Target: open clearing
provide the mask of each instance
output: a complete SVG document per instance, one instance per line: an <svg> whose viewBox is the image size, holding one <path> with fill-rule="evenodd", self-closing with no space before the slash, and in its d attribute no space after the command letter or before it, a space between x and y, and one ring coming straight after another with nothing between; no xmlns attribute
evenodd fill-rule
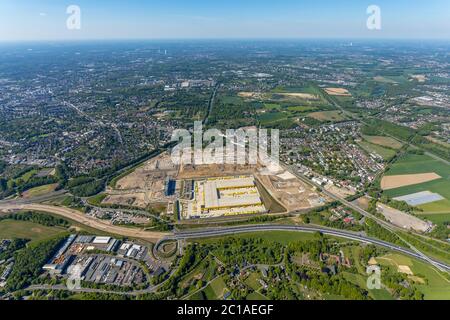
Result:
<svg viewBox="0 0 450 320"><path fill-rule="evenodd" d="M204 290L204 293L208 301L209 300L218 300L222 299L227 290L226 285L222 277L219 277L211 282Z"/></svg>
<svg viewBox="0 0 450 320"><path fill-rule="evenodd" d="M358 142L358 145L364 149L366 151L371 154L375 154L380 156L384 159L382 160L388 161L392 159L395 155L396 151L368 142L363 140Z"/></svg>
<svg viewBox="0 0 450 320"><path fill-rule="evenodd" d="M350 92L346 89L342 88L325 88L325 92L330 95L337 96L351 96Z"/></svg>
<svg viewBox="0 0 450 320"><path fill-rule="evenodd" d="M308 114L308 116L317 120L322 121L328 121L337 122L345 120L340 111L336 110L332 111L327 111L315 112Z"/></svg>
<svg viewBox="0 0 450 320"><path fill-rule="evenodd" d="M59 184L48 184L50 185L46 185L33 188L28 190L23 193L23 198L30 198L39 196L44 195L51 192L55 190L58 185Z"/></svg>
<svg viewBox="0 0 450 320"><path fill-rule="evenodd" d="M8 220L0 221L0 239L6 239L19 238L28 239L34 241L38 241L51 238L59 234L66 232L65 228L53 227L49 227L45 226L35 223L27 221Z"/></svg>
<svg viewBox="0 0 450 320"><path fill-rule="evenodd" d="M370 136L364 135L363 138L369 142L373 144L374 144L394 149L400 149L403 145L403 144L396 140L392 138L383 136Z"/></svg>
<svg viewBox="0 0 450 320"><path fill-rule="evenodd" d="M437 174L433 172L428 172L430 173L414 174L387 176L383 177L381 184L381 188L384 190L389 190L412 185L419 184L443 178Z"/></svg>
<svg viewBox="0 0 450 320"><path fill-rule="evenodd" d="M308 100L318 100L321 98L317 95L315 95L308 93L276 93L277 95L281 95L287 97L291 97Z"/></svg>
<svg viewBox="0 0 450 320"><path fill-rule="evenodd" d="M417 207L423 211L421 212L416 212L419 214L443 214L450 213L450 200L446 199L444 200L438 201L421 205Z"/></svg>
<svg viewBox="0 0 450 320"><path fill-rule="evenodd" d="M409 230L413 230L421 232L426 232L431 228L430 224L414 216L392 208L383 204L377 204L377 209L388 221L397 226Z"/></svg>
<svg viewBox="0 0 450 320"><path fill-rule="evenodd" d="M288 212L302 210L323 205L327 201L324 199L308 185L304 183L294 176L292 177L282 175L272 176L258 174L257 176L258 180L268 192L272 198L279 202L282 206L286 208Z"/></svg>

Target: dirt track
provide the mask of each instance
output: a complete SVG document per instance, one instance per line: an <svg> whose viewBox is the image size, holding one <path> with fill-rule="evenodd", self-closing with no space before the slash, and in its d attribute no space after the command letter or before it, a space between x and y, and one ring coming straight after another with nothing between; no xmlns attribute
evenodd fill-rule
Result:
<svg viewBox="0 0 450 320"><path fill-rule="evenodd" d="M116 226L110 224L92 217L87 216L76 210L60 207L45 205L32 204L22 205L13 205L0 205L0 211L5 210L31 210L52 213L75 221L92 228L106 232L123 236L143 239L148 241L155 242L167 235L169 233L146 231L141 229Z"/></svg>

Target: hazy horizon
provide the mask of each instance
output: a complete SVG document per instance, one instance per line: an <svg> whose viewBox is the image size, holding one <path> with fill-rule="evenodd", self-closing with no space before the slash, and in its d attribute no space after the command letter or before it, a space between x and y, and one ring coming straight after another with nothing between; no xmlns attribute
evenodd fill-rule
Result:
<svg viewBox="0 0 450 320"><path fill-rule="evenodd" d="M266 39L274 40L319 39L359 39L446 40L450 39L450 4L447 0L415 1L400 0L394 2L386 0L370 1L348 0L338 3L328 0L316 2L297 0L284 0L276 2L265 0L260 1L252 0L244 1L232 0L225 2L198 0L188 2L175 0L170 3L160 0L144 1L132 0L125 2L114 0L99 0L94 2L85 0L71 1L33 0L3 0L0 4L0 41L56 41L89 40L233 40L247 39L251 40ZM381 10L381 30L368 30L366 23L369 16L366 9L371 5L377 5ZM81 20L80 29L70 31L65 24L70 15L66 12L69 5L77 5L81 11Z"/></svg>

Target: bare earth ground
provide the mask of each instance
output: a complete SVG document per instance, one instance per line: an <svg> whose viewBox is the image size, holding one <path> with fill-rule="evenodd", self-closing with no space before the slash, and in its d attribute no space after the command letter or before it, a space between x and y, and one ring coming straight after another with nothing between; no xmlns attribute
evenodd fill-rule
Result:
<svg viewBox="0 0 450 320"><path fill-rule="evenodd" d="M413 185L435 180L442 178L442 177L433 172L430 173L418 174L387 176L383 177L381 184L381 189L386 190L393 189L405 186Z"/></svg>
<svg viewBox="0 0 450 320"><path fill-rule="evenodd" d="M113 194L108 194L108 196L102 201L102 205L103 204L115 205L113 204L131 206L135 207L144 208L145 208L150 204L145 201L145 193L141 193L133 192L135 193Z"/></svg>
<svg viewBox="0 0 450 320"><path fill-rule="evenodd" d="M217 164L211 165L196 165L198 166L190 165L184 165L180 170L177 179L191 179L209 177L216 177L232 175L249 174L253 174L256 170L256 166L246 165L237 165L225 164L221 165Z"/></svg>
<svg viewBox="0 0 450 320"><path fill-rule="evenodd" d="M389 221L393 224L397 226L408 230L412 229L416 231L423 232L427 231L430 227L428 223L416 217L403 212L392 208L383 204L379 203L377 206L377 210Z"/></svg>
<svg viewBox="0 0 450 320"><path fill-rule="evenodd" d="M369 206L370 199L368 197L364 196L353 201L353 203L362 208L365 210L368 210Z"/></svg>
<svg viewBox="0 0 450 320"><path fill-rule="evenodd" d="M308 100L319 100L319 97L316 95L311 94L307 93L275 93L278 95L282 95L282 96L298 98Z"/></svg>
<svg viewBox="0 0 450 320"><path fill-rule="evenodd" d="M409 266L403 265L399 265L398 268L398 272L413 276L414 275L412 271Z"/></svg>
<svg viewBox="0 0 450 320"><path fill-rule="evenodd" d="M319 202L320 195L310 187L297 178L286 180L284 180L278 176L270 176L257 174L257 177L262 184L275 200L279 201L289 212L307 209L321 205Z"/></svg>
<svg viewBox="0 0 450 320"><path fill-rule="evenodd" d="M294 176L285 174L273 175L264 175L259 171L262 169L261 165L203 165L199 166L187 165L182 167L177 178L180 179L199 179L209 177L229 176L233 175L248 174L254 175L260 182L270 195L289 211L295 211L312 208L321 205L319 202L320 195L310 187Z"/></svg>
<svg viewBox="0 0 450 320"><path fill-rule="evenodd" d="M118 181L115 189L108 189L103 204L113 204L145 208L150 205L173 202L175 197L165 197L165 182L168 177L178 180L194 180L212 177L246 175L255 175L270 195L289 211L303 210L322 205L326 199L310 187L294 176L286 174L284 170L280 170L279 175L265 175L261 174L265 167L260 164L252 165L219 164L205 165L187 165L175 166L167 153L165 153L148 161L131 173Z"/></svg>
<svg viewBox="0 0 450 320"><path fill-rule="evenodd" d="M165 185L167 177L176 178L178 172L178 168L173 163L168 153L164 153L151 159L131 173L118 181L114 189L107 189L107 196L102 203L107 204L113 204L131 206L142 208L147 208L150 204L159 203L166 203L174 200L173 197L169 197L165 196Z"/></svg>
<svg viewBox="0 0 450 320"><path fill-rule="evenodd" d="M347 197L355 194L355 192L347 189L345 188L340 188L334 185L327 184L325 187L326 190L343 198L345 198Z"/></svg>
<svg viewBox="0 0 450 320"><path fill-rule="evenodd" d="M326 93L330 95L341 96L351 96L350 92L346 89L342 88L325 88Z"/></svg>
<svg viewBox="0 0 450 320"><path fill-rule="evenodd" d="M91 217L87 216L76 210L63 207L59 207L47 205L42 205L33 204L29 205L6 205L0 206L0 211L25 210L29 210L52 213L75 221L89 227L109 233L120 235L127 237L144 239L148 241L155 242L168 235L168 233L147 231L141 229L116 226L104 221Z"/></svg>

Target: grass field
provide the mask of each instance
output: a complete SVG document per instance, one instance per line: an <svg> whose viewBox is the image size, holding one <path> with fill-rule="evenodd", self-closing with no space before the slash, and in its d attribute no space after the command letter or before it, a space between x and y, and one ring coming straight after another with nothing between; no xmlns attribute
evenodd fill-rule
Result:
<svg viewBox="0 0 450 320"><path fill-rule="evenodd" d="M379 145L383 147L385 147L395 149L400 149L403 145L403 144L396 140L392 138L384 136L370 136L364 135L363 138L372 144Z"/></svg>
<svg viewBox="0 0 450 320"><path fill-rule="evenodd" d="M208 301L209 300L218 300L222 299L224 294L225 294L227 289L226 285L224 281L221 277L219 277L210 283L203 291Z"/></svg>
<svg viewBox="0 0 450 320"><path fill-rule="evenodd" d="M408 154L393 164L386 175L389 176L395 175L416 174L433 172L441 176L441 179L415 185L407 186L395 189L385 191L388 196L397 197L423 191L429 191L437 193L444 197L447 201L432 203L420 206L426 212L441 212L443 213L450 212L450 166L449 166L442 162L425 155L416 155Z"/></svg>
<svg viewBox="0 0 450 320"><path fill-rule="evenodd" d="M424 276L428 283L423 285L419 284L416 285L419 290L424 293L425 299L430 300L450 300L450 281L442 276L436 271L423 262L418 261L414 261L413 265L411 268L415 275Z"/></svg>
<svg viewBox="0 0 450 320"><path fill-rule="evenodd" d="M264 105L264 109L269 111L276 110L281 110L281 106L280 104L270 103L265 103Z"/></svg>
<svg viewBox="0 0 450 320"><path fill-rule="evenodd" d="M389 161L391 159L396 155L396 151L395 151L391 149L385 148L379 145L373 144L369 142L365 141L362 141L358 143L363 149L370 153L375 153L381 156L385 161Z"/></svg>
<svg viewBox="0 0 450 320"><path fill-rule="evenodd" d="M258 120L262 126L271 126L276 125L282 123L286 123L291 124L297 121L302 116L306 116L309 112L322 110L315 106L309 106L297 105L270 103L265 103L264 108L258 115Z"/></svg>
<svg viewBox="0 0 450 320"><path fill-rule="evenodd" d="M50 185L46 185L33 188L28 190L23 193L23 197L26 198L30 198L40 196L51 192L55 190L58 185L59 184L48 184Z"/></svg>
<svg viewBox="0 0 450 320"><path fill-rule="evenodd" d="M423 213L436 214L450 214L450 200L445 199L443 200L417 206L425 212ZM420 212L417 213L421 214Z"/></svg>
<svg viewBox="0 0 450 320"><path fill-rule="evenodd" d="M438 225L443 225L446 223L450 223L450 213L445 213L443 214L426 214L420 215L423 217L428 220L429 220Z"/></svg>
<svg viewBox="0 0 450 320"><path fill-rule="evenodd" d="M287 107L287 110L291 112L298 113L309 112L317 110L319 108L312 106L289 106L291 107Z"/></svg>
<svg viewBox="0 0 450 320"><path fill-rule="evenodd" d="M67 232L67 230L63 228L55 227L49 227L34 223L26 221L4 220L0 222L0 238L3 239L21 238L30 240L33 242L37 242L43 240L52 238L57 235Z"/></svg>
<svg viewBox="0 0 450 320"><path fill-rule="evenodd" d="M317 120L325 122L339 122L345 120L345 118L340 111L336 110L332 110L334 111L324 111L309 113L308 116Z"/></svg>
<svg viewBox="0 0 450 320"><path fill-rule="evenodd" d="M260 115L259 116L259 120L261 123L261 124L266 126L269 125L273 124L280 121L286 120L289 118L289 114L288 114L284 112L267 112Z"/></svg>
<svg viewBox="0 0 450 320"><path fill-rule="evenodd" d="M254 272L252 273L251 273L245 281L246 286L247 285L254 290L258 290L261 288L261 284L257 281L260 279L259 273Z"/></svg>
<svg viewBox="0 0 450 320"><path fill-rule="evenodd" d="M268 298L267 298L261 294L257 292L253 292L249 294L246 298L246 300L255 301L268 300Z"/></svg>
<svg viewBox="0 0 450 320"><path fill-rule="evenodd" d="M387 265L395 267L399 265L404 265L409 266L414 275L426 280L426 284L414 284L425 295L425 299L430 300L436 299L443 300L450 300L450 281L429 265L415 259L398 254L389 254L382 257L378 257L377 260L381 265Z"/></svg>

